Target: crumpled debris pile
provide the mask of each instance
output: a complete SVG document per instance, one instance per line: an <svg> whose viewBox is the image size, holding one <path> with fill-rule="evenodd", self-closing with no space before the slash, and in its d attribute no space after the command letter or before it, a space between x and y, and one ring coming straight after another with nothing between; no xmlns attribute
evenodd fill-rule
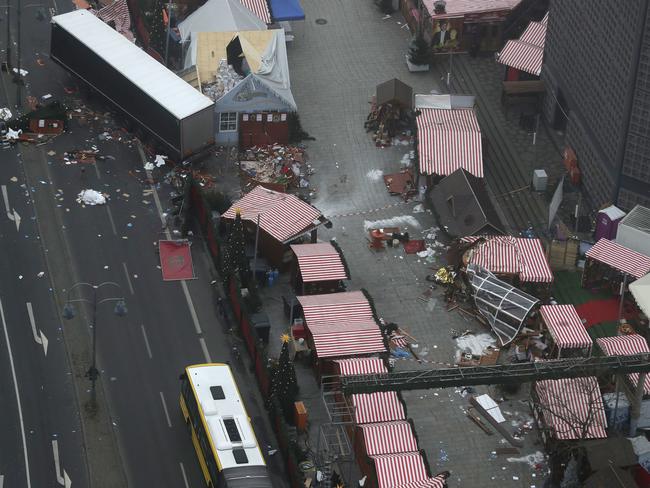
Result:
<svg viewBox="0 0 650 488"><path fill-rule="evenodd" d="M63 153L62 159L66 165L75 164L90 164L95 163L98 158L98 150L95 146L90 150L74 150Z"/></svg>
<svg viewBox="0 0 650 488"><path fill-rule="evenodd" d="M22 133L22 129L14 130L10 128L7 128L7 132L4 136L4 140L9 141L15 141L19 139Z"/></svg>
<svg viewBox="0 0 650 488"><path fill-rule="evenodd" d="M264 183L273 183L283 187L285 191L288 187L302 188L310 188L308 178L313 172L311 165L307 163L307 155L303 145L284 145L276 144L265 146L255 146L243 152L239 156L240 173L242 177Z"/></svg>
<svg viewBox="0 0 650 488"><path fill-rule="evenodd" d="M164 155L160 155L156 154L155 157L154 162L149 162L145 163L144 168L145 170L150 171L157 167L158 168L165 166L168 157Z"/></svg>
<svg viewBox="0 0 650 488"><path fill-rule="evenodd" d="M2 119L4 121L9 121L13 116L12 112L8 108L4 107L6 108L0 108L0 119Z"/></svg>
<svg viewBox="0 0 650 488"><path fill-rule="evenodd" d="M235 71L231 65L228 65L226 59L220 59L215 77L215 81L211 83L206 83L202 85L203 94L215 101L219 99L237 85L243 78Z"/></svg>
<svg viewBox="0 0 650 488"><path fill-rule="evenodd" d="M85 189L79 193L77 198L77 202L83 205L95 206L96 205L105 205L107 200L105 195L95 190L89 189Z"/></svg>

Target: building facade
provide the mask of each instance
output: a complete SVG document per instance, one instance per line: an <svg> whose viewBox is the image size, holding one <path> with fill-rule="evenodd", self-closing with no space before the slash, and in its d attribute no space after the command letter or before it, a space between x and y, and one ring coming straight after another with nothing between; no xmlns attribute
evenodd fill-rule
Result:
<svg viewBox="0 0 650 488"><path fill-rule="evenodd" d="M546 118L554 128L565 132L566 145L574 150L577 156L585 191L593 204L599 207L613 202L628 211L636 204L650 205L650 9L648 0L629 0L613 3L607 0L552 0L546 38L544 64L541 76L547 87L544 110Z"/></svg>

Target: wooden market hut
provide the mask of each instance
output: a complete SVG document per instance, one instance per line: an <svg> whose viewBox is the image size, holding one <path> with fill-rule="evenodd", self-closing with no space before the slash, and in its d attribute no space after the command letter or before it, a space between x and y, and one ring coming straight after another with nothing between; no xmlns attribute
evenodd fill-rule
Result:
<svg viewBox="0 0 650 488"><path fill-rule="evenodd" d="M341 291L345 288L343 281L350 279L349 270L340 249L329 243L311 243L309 244L294 244L290 245L295 258L292 262L291 276L294 288L298 294L303 295L330 293Z"/></svg>

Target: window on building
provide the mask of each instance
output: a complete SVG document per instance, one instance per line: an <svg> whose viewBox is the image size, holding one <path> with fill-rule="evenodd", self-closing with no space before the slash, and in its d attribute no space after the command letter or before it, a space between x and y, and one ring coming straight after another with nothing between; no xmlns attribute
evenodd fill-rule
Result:
<svg viewBox="0 0 650 488"><path fill-rule="evenodd" d="M228 131L237 131L237 113L235 112L220 113L220 120L219 129L221 132Z"/></svg>

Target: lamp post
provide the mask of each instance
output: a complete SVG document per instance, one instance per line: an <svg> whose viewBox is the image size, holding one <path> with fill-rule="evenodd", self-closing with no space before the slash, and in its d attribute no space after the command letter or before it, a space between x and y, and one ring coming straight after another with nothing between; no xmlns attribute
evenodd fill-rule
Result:
<svg viewBox="0 0 650 488"><path fill-rule="evenodd" d="M85 376L91 380L91 405L93 408L96 404L96 382L99 375L99 371L96 367L96 350L97 328L97 306L109 302L115 303L114 312L116 316L124 316L128 313L124 297L107 297L98 299L98 290L105 287L111 287L116 288L121 292L121 286L114 282L104 282L97 284L78 282L73 285L68 291L65 304L63 310L63 317L68 320L72 319L76 315L74 303L84 302L92 305L92 363ZM77 298L71 297L73 291L84 288L92 290L92 298L89 299L79 295Z"/></svg>

